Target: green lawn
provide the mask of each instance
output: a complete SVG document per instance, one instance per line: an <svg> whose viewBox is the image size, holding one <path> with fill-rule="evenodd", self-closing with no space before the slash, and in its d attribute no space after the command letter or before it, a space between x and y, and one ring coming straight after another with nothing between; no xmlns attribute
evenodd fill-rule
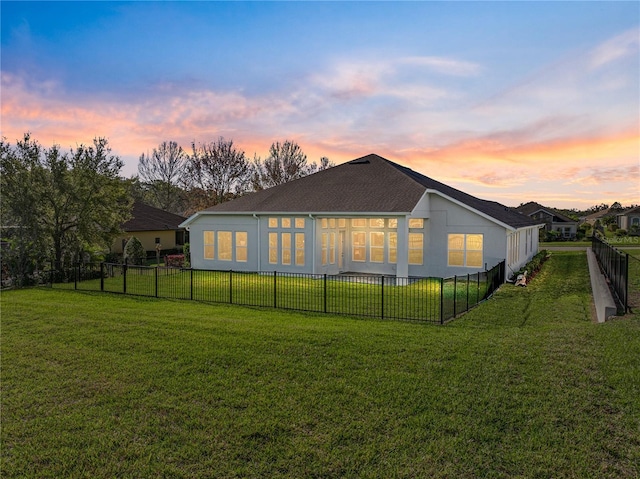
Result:
<svg viewBox="0 0 640 479"><path fill-rule="evenodd" d="M406 477L475 478L479 477L628 478L640 476L640 315L630 316L601 324L592 323L586 256L579 253L554 253L527 289L505 285L487 302L446 326L329 316L98 293L41 289L4 292L1 296L2 414L0 477L7 478L145 478L149 477L220 478L397 478Z"/></svg>

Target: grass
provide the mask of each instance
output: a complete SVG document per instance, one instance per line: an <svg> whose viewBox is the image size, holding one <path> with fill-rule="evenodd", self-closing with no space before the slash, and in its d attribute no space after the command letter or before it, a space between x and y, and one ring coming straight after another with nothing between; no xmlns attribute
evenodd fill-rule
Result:
<svg viewBox="0 0 640 479"><path fill-rule="evenodd" d="M554 253L527 289L505 285L491 300L445 326L349 318L95 293L41 289L11 291L2 293L2 384L1 477L6 478L216 477L221 478L325 478L478 477L631 478L640 475L640 317L636 315L602 324L592 323L588 273L584 253Z"/></svg>

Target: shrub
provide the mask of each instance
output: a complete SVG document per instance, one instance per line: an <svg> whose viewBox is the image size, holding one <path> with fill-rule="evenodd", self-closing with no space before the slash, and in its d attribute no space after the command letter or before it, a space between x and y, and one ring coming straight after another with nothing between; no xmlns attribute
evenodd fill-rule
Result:
<svg viewBox="0 0 640 479"><path fill-rule="evenodd" d="M165 266L168 267L175 267L180 268L184 267L185 259L185 255L181 254L177 255L169 255L165 256Z"/></svg>
<svg viewBox="0 0 640 479"><path fill-rule="evenodd" d="M527 282L540 270L543 264L549 256L547 250L541 250L527 263L516 272L513 277L517 278L518 275L522 274L527 270Z"/></svg>
<svg viewBox="0 0 640 479"><path fill-rule="evenodd" d="M186 243L185 242L184 247L185 267L190 267L190 243Z"/></svg>
<svg viewBox="0 0 640 479"><path fill-rule="evenodd" d="M126 244L124 251L124 260L130 264L141 265L146 258L146 253L142 244L137 237L133 236L129 240Z"/></svg>

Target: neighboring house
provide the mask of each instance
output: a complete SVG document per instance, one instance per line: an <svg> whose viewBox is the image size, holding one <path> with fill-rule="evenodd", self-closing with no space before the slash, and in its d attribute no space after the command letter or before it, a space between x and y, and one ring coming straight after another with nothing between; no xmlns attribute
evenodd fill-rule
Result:
<svg viewBox="0 0 640 479"><path fill-rule="evenodd" d="M372 154L287 183L250 194L196 213L180 225L190 230L192 267L198 269L326 274L348 272L399 276L447 276L483 271L507 259L507 277L525 264L538 251L538 230L542 225L501 204L476 198L381 157Z"/></svg>
<svg viewBox="0 0 640 479"><path fill-rule="evenodd" d="M616 215L617 224L619 228L627 230L627 232L632 233L640 233L640 207L633 207Z"/></svg>
<svg viewBox="0 0 640 479"><path fill-rule="evenodd" d="M140 202L134 202L132 212L132 218L122 225L124 235L120 236L114 241L111 251L120 255L123 251L127 241L133 236L138 238L147 252L155 252L156 245L160 244L162 250L180 249L185 243L185 229L179 226L186 218L148 205Z"/></svg>
<svg viewBox="0 0 640 479"><path fill-rule="evenodd" d="M591 225L595 225L596 221L601 220L605 217L611 214L610 208L608 208L604 210L598 211L587 216L583 217L580 218L582 222L585 222Z"/></svg>
<svg viewBox="0 0 640 479"><path fill-rule="evenodd" d="M577 221L563 214L552 208L545 207L535 202L529 202L516 208L518 212L528 216L538 223L544 223L544 229L547 231L555 231L559 233L561 238L566 239L572 239L576 237L578 225Z"/></svg>

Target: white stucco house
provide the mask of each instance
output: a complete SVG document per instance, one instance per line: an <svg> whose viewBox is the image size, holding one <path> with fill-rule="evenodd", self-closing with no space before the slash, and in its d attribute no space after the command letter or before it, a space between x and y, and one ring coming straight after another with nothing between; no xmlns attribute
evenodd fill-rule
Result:
<svg viewBox="0 0 640 479"><path fill-rule="evenodd" d="M528 261L538 251L538 229L544 225L499 203L476 198L374 154L366 156L288 183L250 194L196 213L179 226L190 231L191 265L196 269L327 274L352 273L368 273L400 277L419 276L447 277L483 271L506 259L506 276L510 275Z"/></svg>

